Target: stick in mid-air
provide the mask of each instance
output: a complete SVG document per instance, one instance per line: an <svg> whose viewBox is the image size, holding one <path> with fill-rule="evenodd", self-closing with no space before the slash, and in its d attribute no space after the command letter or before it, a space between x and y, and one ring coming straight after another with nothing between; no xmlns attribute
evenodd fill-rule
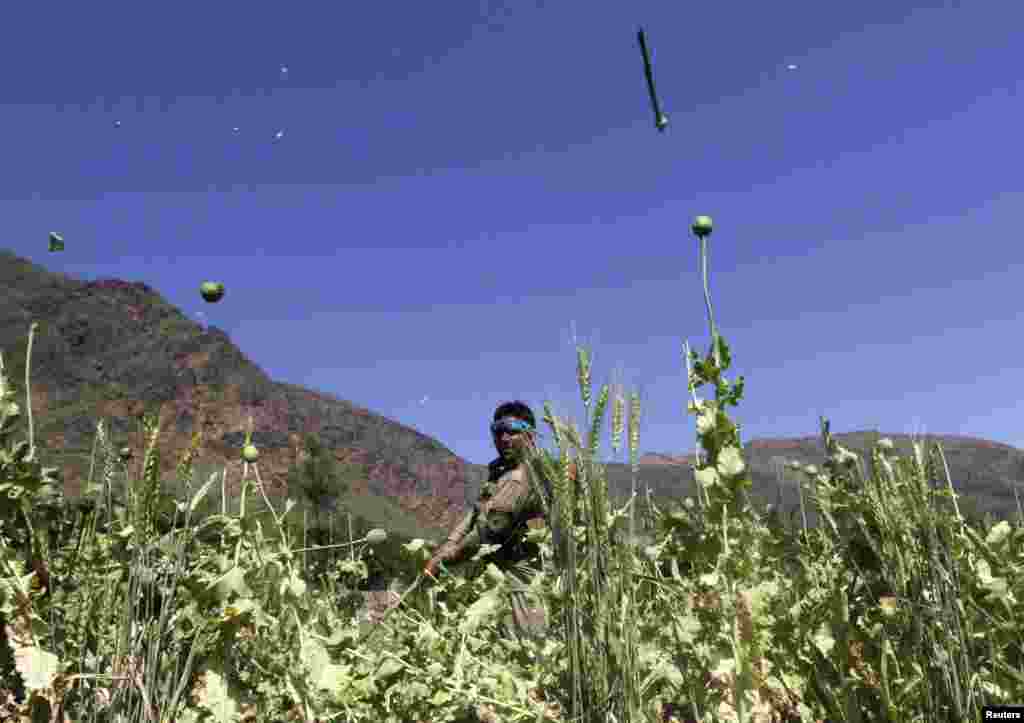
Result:
<svg viewBox="0 0 1024 723"><path fill-rule="evenodd" d="M644 30L641 27L638 31L638 39L643 58L645 75L650 98L655 117L655 127L659 132L663 132L668 124L668 118L661 110L655 88L650 57L646 42Z"/></svg>

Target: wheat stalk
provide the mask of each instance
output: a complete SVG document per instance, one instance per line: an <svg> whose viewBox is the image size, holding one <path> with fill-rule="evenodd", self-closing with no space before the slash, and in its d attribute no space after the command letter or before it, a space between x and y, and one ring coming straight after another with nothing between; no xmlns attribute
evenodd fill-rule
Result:
<svg viewBox="0 0 1024 723"><path fill-rule="evenodd" d="M103 466L102 477L103 491L106 499L108 524L112 521L113 505L113 494L112 490L116 468L116 458L112 444L107 435L104 420L99 420L97 424L97 443L99 447Z"/></svg>
<svg viewBox="0 0 1024 723"><path fill-rule="evenodd" d="M153 521L153 508L160 485L159 473L160 459L160 451L157 446L160 430L159 410L153 415L144 415L143 420L144 434L146 438L146 448L144 458L141 491L141 495L136 495L135 504L132 509L135 516L141 523L141 529L142 539L147 539L152 531Z"/></svg>
<svg viewBox="0 0 1024 723"><path fill-rule="evenodd" d="M577 352L577 378L583 402L588 413L591 399L591 368L589 354L587 350L582 347L578 347Z"/></svg>
<svg viewBox="0 0 1024 723"><path fill-rule="evenodd" d="M597 401L589 435L587 453L587 474L592 504L592 527L594 536L597 542L598 563L602 577L607 574L607 562L610 546L607 526L608 514L608 496L606 476L602 470L600 474L593 474L601 468L596 461L601 427L609 398L610 388L606 385L602 387Z"/></svg>
<svg viewBox="0 0 1024 723"><path fill-rule="evenodd" d="M617 456L623 440L625 409L625 404L624 393L621 385L613 385L614 391L612 405L611 444L613 456Z"/></svg>

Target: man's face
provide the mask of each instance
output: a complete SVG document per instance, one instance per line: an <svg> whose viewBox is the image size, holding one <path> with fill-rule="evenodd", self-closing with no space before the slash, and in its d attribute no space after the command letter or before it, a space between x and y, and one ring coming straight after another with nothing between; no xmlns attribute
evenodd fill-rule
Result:
<svg viewBox="0 0 1024 723"><path fill-rule="evenodd" d="M522 459L522 455L530 439L530 434L525 431L510 429L508 425L498 422L496 430L492 429L492 435L496 450L503 460L514 461ZM505 420L511 420L516 418L506 417Z"/></svg>

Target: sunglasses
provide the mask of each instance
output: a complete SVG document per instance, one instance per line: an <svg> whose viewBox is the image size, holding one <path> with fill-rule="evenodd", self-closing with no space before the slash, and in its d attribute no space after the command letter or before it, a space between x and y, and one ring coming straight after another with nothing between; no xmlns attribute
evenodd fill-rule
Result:
<svg viewBox="0 0 1024 723"><path fill-rule="evenodd" d="M532 431L532 427L527 422L515 418L507 417L491 423L490 427L492 434L496 436L506 432L513 434Z"/></svg>

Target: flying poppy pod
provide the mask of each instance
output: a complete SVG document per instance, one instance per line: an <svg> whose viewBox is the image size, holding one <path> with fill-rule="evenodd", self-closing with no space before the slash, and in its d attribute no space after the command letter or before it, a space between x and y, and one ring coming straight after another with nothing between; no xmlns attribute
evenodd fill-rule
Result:
<svg viewBox="0 0 1024 723"><path fill-rule="evenodd" d="M203 283L200 288L200 292L205 301L209 303L216 303L224 296L224 287L222 283L209 281Z"/></svg>

